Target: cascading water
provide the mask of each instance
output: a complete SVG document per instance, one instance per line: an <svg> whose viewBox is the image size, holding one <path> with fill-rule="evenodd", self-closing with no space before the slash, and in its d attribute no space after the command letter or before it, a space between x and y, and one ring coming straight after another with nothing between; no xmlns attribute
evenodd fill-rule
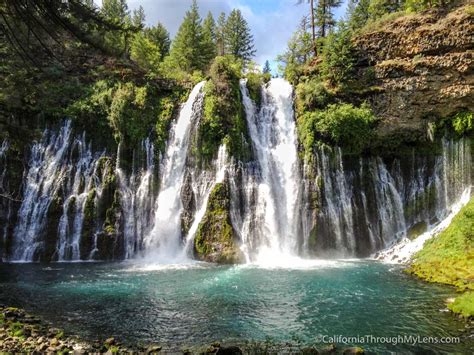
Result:
<svg viewBox="0 0 474 355"><path fill-rule="evenodd" d="M161 260L171 260L176 258L181 253L181 223L182 203L180 194L184 179L186 160L190 139L191 127L196 115L200 114L203 100L202 88L205 82L202 82L194 87L187 101L181 110L175 126L173 128L161 168L161 181L160 190L156 202L154 221L153 227L151 231L145 238L144 243L148 253L152 253L154 258Z"/></svg>
<svg viewBox="0 0 474 355"><path fill-rule="evenodd" d="M0 241L1 257L11 261L66 261L131 258L144 252L150 261L175 262L186 260L192 253L194 237L207 211L209 197L216 183L225 181L230 183L230 218L248 262L279 264L296 262L295 256L367 256L390 246L406 237L424 236L441 221L443 226L462 195L465 200L472 181L472 164L471 139L441 140L439 155L412 154L403 159L372 157L347 158L339 148L320 147L315 150L314 159L301 170L298 161L296 132L292 104L292 88L285 80L275 79L262 88L262 107L258 110L250 98L244 79L240 83L249 134L252 141L255 160L248 162L235 161L228 153L225 144L220 147L217 159L207 170L196 167L190 143L198 125L203 106L202 82L193 89L172 130L164 157L160 159L159 180L152 140L144 139L141 148L133 150L132 172L126 173L121 168L120 146L115 169L113 159L102 152L94 153L83 135L74 135L70 120L66 121L58 131L46 130L41 141L32 146L28 170L24 172L21 205L17 206L8 199L2 198ZM9 184L5 158L9 144L5 140L0 147L0 192L8 195Z"/></svg>
<svg viewBox="0 0 474 355"><path fill-rule="evenodd" d="M470 143L467 138L456 141L443 139L442 144L442 156L428 158L414 155L404 163L397 159L393 160L390 167L380 157L360 158L358 162L350 161L345 162L340 149L321 148L317 153L318 174L321 178L321 185L322 202L315 223L316 249L320 252L343 256L364 256L388 246L408 235L415 236L432 227L447 216L453 204L459 200L465 191L471 184L471 160Z"/></svg>
<svg viewBox="0 0 474 355"><path fill-rule="evenodd" d="M221 183L224 179L228 166L228 158L226 145L223 144L219 147L218 156L214 164L215 172L205 171L199 179L193 179L193 188L194 194L197 198L197 206L199 206L194 216L193 222L186 236L186 244L184 250L184 255L187 256L191 255L195 235L200 224L207 210L208 200L213 189L217 183Z"/></svg>
<svg viewBox="0 0 474 355"><path fill-rule="evenodd" d="M143 249L143 239L150 231L152 226L155 197L154 189L155 185L155 168L154 145L148 138L142 142L142 151L145 155L144 166L136 169L139 171L133 171L128 179L125 172L117 165L116 172L119 183L122 210L124 217L123 233L125 248L125 259L131 258L139 251ZM118 153L118 162L120 159L120 153Z"/></svg>
<svg viewBox="0 0 474 355"><path fill-rule="evenodd" d="M255 188L249 187L246 205L255 205L240 222L236 220L237 211L232 213L235 226L247 247L244 251L250 259L254 258L262 260L275 258L279 255L291 255L297 252L299 226L300 180L299 167L297 153L297 142L292 100L293 90L290 84L282 79L273 79L267 86L262 88L262 107L258 112L248 93L245 80L241 80L240 85L249 131L257 161L245 168L244 177L246 184L257 184ZM250 240L259 240L249 249ZM249 251L253 251L256 256L248 256ZM258 174L249 178L249 173Z"/></svg>
<svg viewBox="0 0 474 355"><path fill-rule="evenodd" d="M9 222L11 218L12 206L11 207L12 201L7 198L9 192L8 187L6 182L7 166L6 156L9 149L9 144L8 140L4 140L0 146L0 209L0 221L2 221L2 224L0 232L0 258L6 257L5 248L6 243L8 234Z"/></svg>
<svg viewBox="0 0 474 355"><path fill-rule="evenodd" d="M19 212L18 221L14 234L12 253L10 259L14 261L31 261L56 259L65 261L78 260L82 257L79 246L82 229L82 224L86 199L90 190L95 187L95 175L96 167L100 154L93 154L90 147L86 144L84 135L74 138L70 121L66 121L57 134L47 130L43 133L43 139L32 147L28 173L25 175L23 199ZM50 221L48 226L48 217L50 213L54 214L53 218L59 218L59 226L57 231L52 231L48 227L55 224Z"/></svg>

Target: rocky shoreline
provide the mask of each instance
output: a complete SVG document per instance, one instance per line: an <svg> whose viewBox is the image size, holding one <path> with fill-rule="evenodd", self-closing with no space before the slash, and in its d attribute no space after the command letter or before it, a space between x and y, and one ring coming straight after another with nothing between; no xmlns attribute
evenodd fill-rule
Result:
<svg viewBox="0 0 474 355"><path fill-rule="evenodd" d="M276 354L285 353L310 355L317 354L364 354L364 349L357 347L350 347L340 348L332 344L319 349L312 347L290 344L277 344L269 341L263 342L247 342L243 345L225 345L215 342L210 345L178 350L163 349L160 345L154 344L133 348L126 347L114 338L110 337L104 341L97 340L92 342L83 341L77 336L66 335L63 330L52 327L46 322L20 308L10 307L0 305L0 354L9 353L27 353L36 354L41 353L56 354L113 354L117 353L138 354L211 354L228 355L251 354Z"/></svg>

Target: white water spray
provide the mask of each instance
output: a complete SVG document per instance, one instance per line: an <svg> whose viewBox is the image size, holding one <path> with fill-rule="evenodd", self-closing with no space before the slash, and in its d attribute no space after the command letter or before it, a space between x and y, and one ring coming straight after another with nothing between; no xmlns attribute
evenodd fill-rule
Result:
<svg viewBox="0 0 474 355"><path fill-rule="evenodd" d="M169 261L174 259L180 255L181 247L181 214L182 210L181 193L189 144L191 128L195 114L199 112L202 105L203 97L202 89L204 81L194 87L187 101L181 110L175 126L173 127L162 166L161 183L160 190L157 198L155 212L154 225L151 231L145 238L144 242L146 249L151 252L153 257L161 261Z"/></svg>
<svg viewBox="0 0 474 355"><path fill-rule="evenodd" d="M297 151L296 129L293 110L293 90L290 84L282 79L273 79L268 85L262 89L262 108L258 113L254 104L250 99L245 80L241 80L240 85L247 122L258 164L258 168L261 175L256 181L258 185L254 216L247 216L242 224L240 232L244 241L257 238L259 243L255 259L264 262L271 260L276 261L283 257L293 255L297 252L299 217L300 178ZM248 228L255 218L258 222L258 229ZM252 237L244 233L255 233L260 234Z"/></svg>

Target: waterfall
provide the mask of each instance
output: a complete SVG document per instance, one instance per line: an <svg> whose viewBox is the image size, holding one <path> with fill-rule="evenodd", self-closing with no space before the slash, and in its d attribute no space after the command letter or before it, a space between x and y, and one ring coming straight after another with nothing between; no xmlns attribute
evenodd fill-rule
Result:
<svg viewBox="0 0 474 355"><path fill-rule="evenodd" d="M85 209L87 199L91 190L97 187L96 181L97 177L96 173L98 160L100 156L93 154L90 147L85 143L85 134L84 133L80 139L76 137L70 145L71 155L75 153L77 161L66 168L64 177L66 196L63 205L61 217L59 221L57 250L58 250L58 261L76 261L84 258L88 255L88 251L81 256L80 245L82 234ZM72 155L69 160L72 161Z"/></svg>
<svg viewBox="0 0 474 355"><path fill-rule="evenodd" d="M208 200L211 193L216 184L224 181L228 161L227 148L225 144L223 144L219 147L218 156L214 163L213 163L215 171L213 172L204 172L202 177L198 179L193 179L193 186L194 196L197 196L197 206L199 206L194 216L193 222L186 236L186 242L184 250L184 256L188 256L192 254L194 238L200 224L206 212L208 204Z"/></svg>
<svg viewBox="0 0 474 355"><path fill-rule="evenodd" d="M153 229L149 234L145 236L144 244L148 252L152 252L159 260L169 260L174 258L180 254L181 249L181 215L182 211L181 190L184 178L186 161L189 145L191 128L196 116L200 114L203 101L203 94L201 91L204 81L194 87L187 101L182 108L178 118L172 130L161 168L161 184L156 203Z"/></svg>
<svg viewBox="0 0 474 355"><path fill-rule="evenodd" d="M66 120L58 133L45 129L42 140L32 145L29 166L23 182L23 199L18 216L18 222L15 228L11 260L16 261L32 261L57 259L62 260L77 260L81 258L79 247L85 203L90 190L95 187L95 173L97 161L101 154L93 154L90 147L85 143L85 135L73 138L71 122ZM59 225L57 231L50 228L57 225L52 220L48 221L48 217L59 220Z"/></svg>
<svg viewBox="0 0 474 355"><path fill-rule="evenodd" d="M8 230L12 212L12 208L10 200L0 196L0 206L2 210L0 210L0 220L4 224L1 226L0 237L0 260L4 257L6 257L6 244L8 236ZM7 169L7 165L6 156L9 149L9 144L8 140L4 140L0 146L0 195L4 194L7 195L9 193L6 179Z"/></svg>
<svg viewBox="0 0 474 355"><path fill-rule="evenodd" d="M155 168L154 145L148 138L142 142L141 148L144 155L144 166L134 170L128 179L123 170L117 165L116 172L119 183L122 210L124 217L123 233L126 259L132 258L137 252L143 249L143 239L150 231L152 226L155 197L154 189L155 183L155 176L154 172ZM118 161L120 158L120 154L118 154Z"/></svg>
<svg viewBox="0 0 474 355"><path fill-rule="evenodd" d="M431 229L446 218L454 204L459 201L464 192L472 184L471 151L469 139L465 138L458 141L442 139L442 156L429 157L413 155L404 161L397 159L387 162L379 157L365 157L358 160L344 159L339 148L320 148L317 152L317 175L321 178L322 184L321 189L322 199L315 223L317 254L328 254L346 256L366 256L378 250L385 248L406 237L413 238L427 230Z"/></svg>
<svg viewBox="0 0 474 355"><path fill-rule="evenodd" d="M297 151L297 141L293 110L293 91L291 85L282 79L273 79L268 85L262 88L262 106L259 112L250 98L245 80L241 80L240 84L249 132L252 142L257 161L244 167L242 183L247 184L246 206L254 205L244 213L248 214L242 218L236 217L239 213L232 211L234 226L238 231L244 244L244 251L249 259L264 259L273 258L279 255L291 255L296 253L298 244L300 181ZM248 255L251 250L257 257Z"/></svg>

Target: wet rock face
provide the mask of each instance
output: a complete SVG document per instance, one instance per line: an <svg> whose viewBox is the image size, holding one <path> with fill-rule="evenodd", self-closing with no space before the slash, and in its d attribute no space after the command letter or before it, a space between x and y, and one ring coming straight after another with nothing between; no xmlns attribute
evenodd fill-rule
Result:
<svg viewBox="0 0 474 355"><path fill-rule="evenodd" d="M182 219L182 235L185 236L189 230L193 222L194 218L194 214L196 210L196 202L194 194L192 187L192 177L189 171L185 174L183 186L181 192L181 199L183 206L183 212L181 217Z"/></svg>
<svg viewBox="0 0 474 355"><path fill-rule="evenodd" d="M242 262L243 256L238 246L237 236L231 224L230 207L230 189L227 177L223 183L217 183L214 188L209 197L207 211L199 226L195 237L194 246L194 253L196 258L200 260L225 264L232 264Z"/></svg>
<svg viewBox="0 0 474 355"><path fill-rule="evenodd" d="M361 35L355 39L355 46L359 54L360 63L364 63L360 72L372 71L375 75L374 85L378 88L368 99L378 117L383 118L378 130L382 136L400 132L410 132L413 136L413 140L425 139L428 122L457 113L462 110L474 111L474 103L472 99L474 84L474 72L472 63L474 59L474 20L463 7L450 13L432 12L404 16L385 25L383 29Z"/></svg>

